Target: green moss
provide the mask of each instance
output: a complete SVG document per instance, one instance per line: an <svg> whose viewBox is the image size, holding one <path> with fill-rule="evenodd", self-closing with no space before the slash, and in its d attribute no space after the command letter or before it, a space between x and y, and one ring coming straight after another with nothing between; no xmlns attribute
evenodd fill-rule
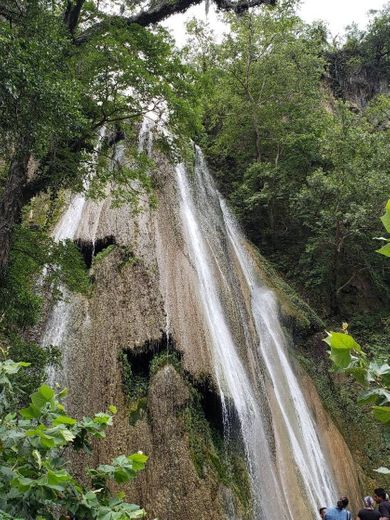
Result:
<svg viewBox="0 0 390 520"><path fill-rule="evenodd" d="M151 378L161 369L168 364L173 367L181 376L185 382L190 393L191 398L183 409L179 412L182 417L187 431L192 462L199 477L204 478L211 475L214 480L223 484L232 491L236 501L236 506L243 517L249 516L251 509L251 488L245 459L239 454L243 451L232 443L227 445L220 431L207 420L202 405L202 396L191 376L184 370L181 361L180 353L174 350L173 345L168 341L168 349L150 356L149 364L142 375L135 374L135 368L132 364L137 363L136 359L130 362L125 352L121 354L122 375L124 389L128 399L129 424L133 426L139 421L148 417L147 397ZM166 337L163 342L167 342Z"/></svg>
<svg viewBox="0 0 390 520"><path fill-rule="evenodd" d="M132 368L128 360L125 352L122 352L120 358L122 369L122 381L124 388L125 393L127 396L130 402L146 397L148 392L149 378L146 376L134 375Z"/></svg>
<svg viewBox="0 0 390 520"><path fill-rule="evenodd" d="M114 250L115 246L114 244L111 244L98 253L94 258L93 263L96 264L97 262L101 262L104 259Z"/></svg>
<svg viewBox="0 0 390 520"><path fill-rule="evenodd" d="M197 390L191 385L191 393L192 397L190 403L183 411L183 415L188 433L192 461L199 477L204 478L211 473L215 479L231 489L238 503L236 505L244 517L250 516L252 505L250 482L246 462L235 445L227 445L220 432L213 428L207 420L200 404L200 396Z"/></svg>
<svg viewBox="0 0 390 520"><path fill-rule="evenodd" d="M156 374L160 369L169 364L173 366L178 372L182 374L182 368L181 361L179 356L176 352L172 351L171 352L167 351L168 352L162 352L155 355L152 360L150 364L150 376Z"/></svg>
<svg viewBox="0 0 390 520"><path fill-rule="evenodd" d="M324 328L324 324L317 314L280 275L271 264L259 251L252 243L251 248L253 252L259 268L262 274L261 278L264 284L274 290L284 315L290 318L296 323L296 327L302 331L311 329L316 330Z"/></svg>
<svg viewBox="0 0 390 520"><path fill-rule="evenodd" d="M132 427L140 420L144 419L147 415L148 410L147 401L147 397L141 397L132 401L129 406L129 422Z"/></svg>
<svg viewBox="0 0 390 520"><path fill-rule="evenodd" d="M134 266L140 263L141 263L141 259L135 255L129 246L121 246L119 249L121 257L121 260L118 266L120 270L128 266Z"/></svg>

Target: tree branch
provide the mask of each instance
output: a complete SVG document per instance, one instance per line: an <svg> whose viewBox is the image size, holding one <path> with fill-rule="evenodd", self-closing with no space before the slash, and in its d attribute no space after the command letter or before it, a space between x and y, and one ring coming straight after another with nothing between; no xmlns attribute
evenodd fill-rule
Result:
<svg viewBox="0 0 390 520"><path fill-rule="evenodd" d="M12 8L10 7L8 2L6 0L5 2L0 0L0 18L3 18L11 22L16 22L23 13L21 8L16 1L12 3Z"/></svg>
<svg viewBox="0 0 390 520"><path fill-rule="evenodd" d="M158 5L130 17L116 16L107 16L104 20L93 25L82 33L75 39L75 43L79 45L86 43L95 36L106 31L112 26L119 26L137 24L146 27L157 23L172 15L183 12L193 5L199 4L204 0L176 0L174 1L166 0ZM239 0L237 3L230 0L215 0L216 5L219 10L226 11L233 11L239 14L253 7L261 5L275 5L276 0Z"/></svg>
<svg viewBox="0 0 390 520"><path fill-rule="evenodd" d="M78 24L82 8L86 0L77 0L74 3L72 0L68 0L66 10L64 14L64 21L70 33L73 34Z"/></svg>

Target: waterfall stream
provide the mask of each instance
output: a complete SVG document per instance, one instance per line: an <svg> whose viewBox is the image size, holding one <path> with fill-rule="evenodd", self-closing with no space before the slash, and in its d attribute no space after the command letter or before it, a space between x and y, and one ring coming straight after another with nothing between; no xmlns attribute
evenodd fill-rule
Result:
<svg viewBox="0 0 390 520"><path fill-rule="evenodd" d="M260 377L263 365L270 380L291 452L304 500L309 503L308 508L314 514L320 504L330 504L335 494L332 472L327 463L313 419L288 358L286 343L279 320L277 304L272 291L262 285L254 262L245 246L246 242L235 220L215 187L200 149L196 148L195 174L190 178L183 165L176 166L177 181L180 194L182 218L189 250L198 276L200 298L211 339L217 381L224 403L231 398L238 415L255 497L255 518L275 518L292 517L288 493L275 494L276 489L286 490L283 470L276 474L269 435L264 419L265 411L254 393L255 383L251 378L240 356L241 348L235 341L232 331L234 325L227 309L225 292L232 301L230 305L236 307L236 316L243 318L242 310L249 294L248 322L253 322L255 331L251 331L248 323L242 322L247 352L255 360L254 374ZM238 289L240 277L246 286Z"/></svg>
<svg viewBox="0 0 390 520"><path fill-rule="evenodd" d="M64 339L69 323L72 306L71 303L73 296L66 288L61 287L62 295L62 299L55 303L52 309L41 340L42 346L47 347L52 345L62 349L62 362L63 372L66 378L66 354L63 348ZM61 217L53 233L53 237L56 242L68 239L74 239L79 225L81 221L86 203L86 197L82 194L76 194L71 200L68 207ZM54 385L58 375L58 368L49 365L47 375L49 384Z"/></svg>
<svg viewBox="0 0 390 520"><path fill-rule="evenodd" d="M263 285L256 261L236 221L215 186L200 149L196 147L195 170L190 174L182 163L175 167L177 194L169 203L174 209L179 204L179 221L182 228L185 252L196 275L196 290L214 370L215 380L221 397L225 434L229 438L233 430L237 430L242 444L250 478L253 500L253 520L285 520L297 518L296 500L291 495L296 492L304 505L302 518L314 516L318 507L332 503L335 496L334 478L322 448L316 425L289 359L287 344L278 315L278 307L274 294ZM97 203L88 202L83 195L75 195L53 232L54 240L77 239L80 227L94 245L97 235L104 201ZM61 348L63 356L63 369L60 374L52 370L48 374L49 383L53 384L59 376L66 381L68 366L67 337L72 327L71 315L76 296L64 291L66 298L54 305L42 337L43 346L55 345ZM152 154L153 123L146 117L139 133L138 150ZM155 237L158 258L169 248L157 233ZM166 334L171 333L172 317L167 310ZM237 518L231 503L229 520ZM291 488L289 476L292 472L295 484ZM176 289L165 285L164 292ZM123 153L123 146L119 145L117 153ZM156 258L160 268L164 260ZM163 294L164 299L168 300L168 294Z"/></svg>

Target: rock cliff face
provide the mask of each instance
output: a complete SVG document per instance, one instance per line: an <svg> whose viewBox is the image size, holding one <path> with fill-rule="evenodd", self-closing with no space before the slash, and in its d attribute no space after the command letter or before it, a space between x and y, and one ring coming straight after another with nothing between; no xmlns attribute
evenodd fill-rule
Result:
<svg viewBox="0 0 390 520"><path fill-rule="evenodd" d="M234 431L226 432L224 408L232 403L223 401L217 379L210 332L201 299L195 263L185 242L175 170L164 157L157 156L158 206L152 211L145 202L141 212L134 214L129 207L112 208L110 197L100 203L86 201L75 238L91 266L93 288L90 297L71 296L68 305L69 314L61 341L63 352L62 376L70 390L68 401L70 412L77 416L95 413L115 404L119 411L105 441L98 444L92 456L72 461L76 472L85 465L106 462L120 454L141 450L150 456L146 470L128 491L129 498L146 508L149 518L184 520L253 518L253 495L263 490L253 488L240 435ZM230 319L235 337L242 337L240 351L259 397L268 403L265 409L271 455L286 491L286 518L312 518L313 512L305 497L297 462L291 447L291 434L286 427L273 380L266 372L264 363L248 350L252 340L244 344L245 336L255 337L255 325L249 320L245 329L233 310ZM350 495L357 505L360 493L357 471L344 441L324 409L312 383L298 368L296 373L316 426L324 456L331 469L335 492ZM249 299L241 313L241 318L251 311ZM221 283L221 293L228 309L230 304ZM234 430L234 413L230 413L230 429ZM264 367L264 376L258 373L259 367ZM242 289L243 299L250 289ZM263 380L259 386L255 379Z"/></svg>
<svg viewBox="0 0 390 520"><path fill-rule="evenodd" d="M389 91L389 83L387 67L381 60L377 61L372 58L364 57L364 52L351 49L339 49L328 55L328 59L329 73L327 78L327 82L331 89L334 96L348 101L357 109L363 109L373 97L379 94L387 94Z"/></svg>

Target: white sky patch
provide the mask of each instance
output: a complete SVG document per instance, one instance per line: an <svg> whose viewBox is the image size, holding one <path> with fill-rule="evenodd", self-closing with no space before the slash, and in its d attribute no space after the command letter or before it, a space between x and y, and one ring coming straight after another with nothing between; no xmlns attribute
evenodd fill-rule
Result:
<svg viewBox="0 0 390 520"><path fill-rule="evenodd" d="M302 2L302 6L299 12L303 19L309 22L317 20L324 20L327 24L332 35L335 36L337 35L342 36L345 31L345 28L355 22L360 29L364 29L370 19L368 12L371 10L379 10L383 8L387 2L383 0L306 0Z"/></svg>
<svg viewBox="0 0 390 520"><path fill-rule="evenodd" d="M299 11L300 15L305 21L310 22L317 20L321 20L325 21L332 36L341 36L345 33L345 28L355 22L361 29L365 28L369 20L368 10L379 10L387 3L383 0L304 0ZM204 3L200 5L191 7L186 13L172 16L162 24L171 32L180 48L186 43L186 35L185 26L186 22L193 18L204 20L208 20L217 36L220 38L227 27L222 23L211 4L208 15L207 16Z"/></svg>

